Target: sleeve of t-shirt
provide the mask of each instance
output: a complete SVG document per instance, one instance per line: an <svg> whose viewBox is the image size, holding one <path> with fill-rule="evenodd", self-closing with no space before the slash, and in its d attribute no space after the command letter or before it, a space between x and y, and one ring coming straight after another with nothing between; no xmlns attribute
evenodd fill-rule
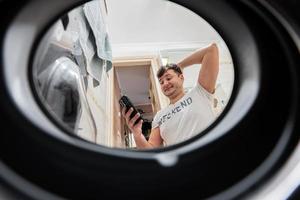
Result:
<svg viewBox="0 0 300 200"><path fill-rule="evenodd" d="M203 87L202 85L197 82L197 84L195 88L196 88L197 92L201 93L200 94L205 96L209 101L213 102L214 96L215 95L209 92L204 88Z"/></svg>
<svg viewBox="0 0 300 200"><path fill-rule="evenodd" d="M153 119L151 128L153 129L157 127L159 127L159 113L158 111L154 117L154 119Z"/></svg>

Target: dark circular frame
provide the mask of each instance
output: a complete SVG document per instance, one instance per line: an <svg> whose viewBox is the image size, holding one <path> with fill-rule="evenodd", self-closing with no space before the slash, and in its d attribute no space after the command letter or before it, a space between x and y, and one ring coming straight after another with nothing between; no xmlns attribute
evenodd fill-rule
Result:
<svg viewBox="0 0 300 200"><path fill-rule="evenodd" d="M36 102L28 76L30 64L39 40L50 25L65 12L85 2L80 0L57 1L21 1L16 8L9 3L4 4L6 23L1 24L1 91L3 91L0 101L2 117L8 130L1 133L0 146L1 159L0 168L0 177L4 185L19 195L24 195L30 199L68 198L75 199L105 197L139 197L148 198L161 197L163 191L166 195L171 192L176 196L195 195L200 198L230 199L245 196L261 186L276 172L283 166L299 141L299 102L299 57L295 40L280 19L263 3L243 0L227 2L215 0L208 1L200 0L178 0L172 1L189 9L202 17L216 29L228 46L234 62L236 79L230 101L222 115L206 130L205 135L190 140L182 144L160 150L134 152L107 148L92 144L76 138L60 137L52 133L60 130L53 127L48 129L52 124L40 124L35 117L37 111L41 109ZM285 91L284 95L280 95L279 91Z"/></svg>

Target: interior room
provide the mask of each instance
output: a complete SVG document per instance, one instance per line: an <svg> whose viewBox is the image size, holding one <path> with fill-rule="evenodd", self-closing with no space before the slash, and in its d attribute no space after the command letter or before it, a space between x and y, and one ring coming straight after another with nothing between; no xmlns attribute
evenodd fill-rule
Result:
<svg viewBox="0 0 300 200"><path fill-rule="evenodd" d="M44 37L39 47L38 55L36 56L34 73L37 90L43 103L53 118L66 131L92 143L115 148L135 148L136 144L131 132L124 119L119 101L122 96L126 95L143 118L142 133L148 141L151 132L153 119L157 112L170 104L169 100L163 93L156 74L160 66L172 63L176 63L199 49L204 48L213 43L217 45L219 52L219 71L214 92L212 111L216 118L220 115L230 99L234 81L234 69L230 53L226 44L215 29L202 18L191 11L170 1L130 0L126 1L110 0L101 1L94 0L72 10L60 18L51 28ZM185 94L196 85L201 65L195 64L182 71L185 78L183 85ZM58 71L62 69L66 70L62 74ZM62 100L57 102L58 94Z"/></svg>

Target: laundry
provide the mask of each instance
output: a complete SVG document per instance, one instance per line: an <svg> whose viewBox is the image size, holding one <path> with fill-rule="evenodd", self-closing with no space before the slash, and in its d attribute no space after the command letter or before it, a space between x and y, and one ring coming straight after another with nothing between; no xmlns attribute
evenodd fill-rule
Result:
<svg viewBox="0 0 300 200"><path fill-rule="evenodd" d="M107 28L104 22L104 18L101 12L99 12L100 5L100 1L93 1L86 4L85 4L83 8L85 16L87 19L91 28L96 41L97 49L97 55L102 59L108 62L108 63L106 67L106 71L110 70L112 66L111 61L112 63L112 51L109 39Z"/></svg>

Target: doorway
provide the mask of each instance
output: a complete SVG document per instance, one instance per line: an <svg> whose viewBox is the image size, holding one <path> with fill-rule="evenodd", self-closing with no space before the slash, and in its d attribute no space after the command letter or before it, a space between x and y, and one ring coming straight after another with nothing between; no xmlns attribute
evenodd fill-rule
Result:
<svg viewBox="0 0 300 200"><path fill-rule="evenodd" d="M163 107L168 104L168 99L164 96L160 90L158 81L155 75L161 60L157 57L132 57L130 58L120 58L113 61L113 76L112 80L113 82L112 93L114 97L112 100L112 111L113 115L111 125L112 134L111 141L113 147L130 148L135 148L135 143L133 137L122 116L119 101L122 95L126 95L130 100L141 115L144 120L142 128L142 131L146 139L148 139L151 131L151 124L156 113Z"/></svg>

